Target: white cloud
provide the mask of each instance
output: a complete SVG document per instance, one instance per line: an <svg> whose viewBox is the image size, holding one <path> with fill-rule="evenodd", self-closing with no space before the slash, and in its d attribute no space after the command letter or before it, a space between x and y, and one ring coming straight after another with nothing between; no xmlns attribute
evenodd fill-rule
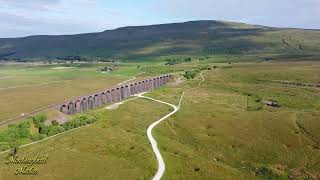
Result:
<svg viewBox="0 0 320 180"><path fill-rule="evenodd" d="M320 0L223 0L225 1L217 0L161 0L163 1L158 1L154 7L160 7L162 10L164 15L179 17L185 19L212 19L234 21L241 21L258 24L273 26L289 27L289 26L305 28L320 28L320 5Z"/></svg>
<svg viewBox="0 0 320 180"><path fill-rule="evenodd" d="M25 1L17 0L10 1L0 0L0 27L1 25L0 33L2 37L17 37L29 35L44 34L70 34L90 32L103 31L103 30L117 27L116 23L117 17L124 16L121 13L113 10L109 10L94 0L38 0L30 1L30 3L25 3Z"/></svg>
<svg viewBox="0 0 320 180"><path fill-rule="evenodd" d="M136 1L123 0L121 1L111 0L106 1L100 0L5 0L0 0L0 37L11 37L42 34L69 34L101 31L127 25L136 25L153 24L173 22L195 20L220 20L235 21L272 26L287 27L314 28L320 28L320 0L219 0L145 0Z"/></svg>

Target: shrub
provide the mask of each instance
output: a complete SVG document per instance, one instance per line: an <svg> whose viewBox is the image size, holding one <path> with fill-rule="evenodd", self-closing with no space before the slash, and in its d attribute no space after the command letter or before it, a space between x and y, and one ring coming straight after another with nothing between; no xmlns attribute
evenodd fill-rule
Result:
<svg viewBox="0 0 320 180"><path fill-rule="evenodd" d="M39 133L42 134L47 134L49 129L48 128L48 127L43 124L40 124L39 129Z"/></svg>
<svg viewBox="0 0 320 180"><path fill-rule="evenodd" d="M39 134L32 134L30 137L30 138L32 141L36 141L40 140Z"/></svg>
<svg viewBox="0 0 320 180"><path fill-rule="evenodd" d="M22 138L26 138L30 137L30 122L28 121L24 121L26 122L23 122L18 125L18 130L17 128L19 135L19 137Z"/></svg>
<svg viewBox="0 0 320 180"><path fill-rule="evenodd" d="M49 126L48 128L47 135L50 136L54 135L59 133L58 128L57 126Z"/></svg>
<svg viewBox="0 0 320 180"><path fill-rule="evenodd" d="M73 128L78 128L80 125L80 121L77 119L70 121L72 125Z"/></svg>
<svg viewBox="0 0 320 180"><path fill-rule="evenodd" d="M39 134L38 137L39 135L39 140L41 140L47 137L47 135L45 134Z"/></svg>
<svg viewBox="0 0 320 180"><path fill-rule="evenodd" d="M186 71L184 75L183 76L188 79L194 79L199 72L199 70L193 70L189 71Z"/></svg>
<svg viewBox="0 0 320 180"><path fill-rule="evenodd" d="M41 124L43 124L47 119L48 118L44 115L38 115L34 117L33 118L33 123L37 129L38 128L39 128Z"/></svg>
<svg viewBox="0 0 320 180"><path fill-rule="evenodd" d="M57 129L59 133L65 132L65 128L61 126L58 126Z"/></svg>
<svg viewBox="0 0 320 180"><path fill-rule="evenodd" d="M51 122L53 126L58 126L60 124L55 120L54 120Z"/></svg>
<svg viewBox="0 0 320 180"><path fill-rule="evenodd" d="M70 121L65 123L61 126L67 131L73 128L71 122Z"/></svg>
<svg viewBox="0 0 320 180"><path fill-rule="evenodd" d="M81 119L80 121L80 125L83 126L87 125L88 124L87 120Z"/></svg>
<svg viewBox="0 0 320 180"><path fill-rule="evenodd" d="M35 115L34 119L41 122L42 123L44 123L47 119L46 115L41 114L36 116Z"/></svg>

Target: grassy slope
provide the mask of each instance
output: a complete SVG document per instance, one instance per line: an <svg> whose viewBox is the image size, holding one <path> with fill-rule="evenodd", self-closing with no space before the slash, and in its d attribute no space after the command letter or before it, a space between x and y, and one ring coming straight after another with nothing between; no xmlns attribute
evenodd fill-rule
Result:
<svg viewBox="0 0 320 180"><path fill-rule="evenodd" d="M176 55L181 55L192 56L199 55L204 56L222 54L255 54L263 55L286 54L302 55L318 53L320 48L319 40L320 38L320 32L315 30L283 29L272 28L236 23L213 21L196 21L192 22L136 27L126 27L97 33L83 34L67 36L35 36L13 39L0 39L0 57L23 58L54 58L58 56L70 56L79 55L87 57L108 57L130 59L139 59L143 58ZM283 38L287 45L282 42ZM301 49L298 48L301 43ZM12 55L6 56L11 53Z"/></svg>
<svg viewBox="0 0 320 180"><path fill-rule="evenodd" d="M30 155L43 154L49 154L48 164L41 166L36 166L39 170L39 174L35 176L15 176L12 171L19 166L9 165L0 166L0 179L63 179L67 178L80 179L105 179L106 176L110 179L150 179L153 173L156 169L155 159L146 137L145 128L153 121L163 114L168 113L168 108L159 104L145 100L133 100L122 105L116 110L97 110L96 112L99 117L99 123L86 128L74 131L39 144L23 148L21 155L26 154ZM144 107L154 107L147 109Z"/></svg>
<svg viewBox="0 0 320 180"><path fill-rule="evenodd" d="M7 118L19 116L20 114L29 112L36 109L45 107L52 104L59 103L71 98L102 90L117 84L140 72L134 65L121 65L118 71L106 74L102 74L101 72L97 72L98 67L102 67L102 65L87 65L89 66L81 65L82 66L73 65L77 67L73 69L53 70L54 66L32 66L28 67L22 66L6 66L0 67L0 99L2 99L0 102L0 121Z"/></svg>
<svg viewBox="0 0 320 180"><path fill-rule="evenodd" d="M205 82L198 88L199 80L189 81L181 85L162 88L148 95L162 100L177 104L182 91L186 91L181 110L175 115L155 129L155 135L165 160L167 170L163 179L281 179L287 179L288 174L297 178L319 175L320 167L318 162L319 156L318 144L313 139L319 142L319 112L320 106L319 89L283 85L262 81L275 79L288 80L295 80L316 83L319 78L318 63L257 63L235 64L230 68L209 71L205 72ZM98 110L92 111L99 116L98 123L91 127L77 131L43 143L25 148L20 152L28 154L48 153L50 157L48 164L40 168L40 173L35 178L61 178L66 177L103 179L107 177L117 179L150 179L156 170L155 160L145 134L148 125L168 112L168 107L145 100L139 99L127 103L112 111L104 111ZM254 101L257 97L263 99L277 99L283 107L277 108L270 108ZM9 177L19 179L12 175L13 166L0 166L0 173L5 180ZM299 128L298 122L305 131ZM196 173L195 168L201 169ZM74 169L81 170L74 173ZM150 74L158 72L153 70Z"/></svg>
<svg viewBox="0 0 320 180"><path fill-rule="evenodd" d="M301 121L304 129L319 142L319 110L320 106L319 89L301 88L272 84L261 83L256 79L271 79L275 77L283 79L291 79L291 75L300 80L313 81L320 75L317 69L319 65L305 64L301 67L296 64L287 65L283 64L250 64L236 66L231 69L225 69L215 72L207 72L205 81L201 87L190 90L196 86L197 82L189 83L182 87L186 92L181 111L166 123L162 123L156 132L162 152L164 152L168 170L164 179L250 179L256 177L271 179L287 178L287 174L297 177L307 177L306 172L314 177L319 174L320 167L318 163L319 155L319 143L314 142L297 127L296 121ZM262 110L247 110L247 98L246 93L266 99L270 98L278 100L283 106L278 109L262 106ZM166 90L165 96L155 92L155 96L168 101L176 99L182 88ZM252 174L260 171L265 168L273 171L255 176ZM249 106L257 105L249 98ZM197 173L194 168L201 168Z"/></svg>

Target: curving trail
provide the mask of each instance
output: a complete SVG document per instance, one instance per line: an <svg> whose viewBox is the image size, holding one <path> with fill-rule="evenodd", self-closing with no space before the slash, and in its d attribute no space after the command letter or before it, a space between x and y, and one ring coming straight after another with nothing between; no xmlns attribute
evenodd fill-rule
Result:
<svg viewBox="0 0 320 180"><path fill-rule="evenodd" d="M154 101L164 104L168 105L174 108L174 111L171 112L157 121L150 125L147 130L147 135L150 142L152 146L152 148L156 156L158 163L158 170L156 174L153 178L153 180L160 180L163 175L165 171L165 164L162 156L157 146L157 142L152 135L152 131L154 127L167 118L174 114L180 109L180 105L184 95L184 91L180 99L179 104L178 106L162 101L148 97L141 95L143 94L139 94L136 96L148 99Z"/></svg>
<svg viewBox="0 0 320 180"><path fill-rule="evenodd" d="M137 78L134 76L132 77L131 78L131 79L126 80L118 84L119 85L121 85L133 80Z"/></svg>
<svg viewBox="0 0 320 180"><path fill-rule="evenodd" d="M202 83L203 81L204 83L205 79L203 75L203 72L205 71L201 71L200 76L202 80L201 80L198 85L199 87Z"/></svg>

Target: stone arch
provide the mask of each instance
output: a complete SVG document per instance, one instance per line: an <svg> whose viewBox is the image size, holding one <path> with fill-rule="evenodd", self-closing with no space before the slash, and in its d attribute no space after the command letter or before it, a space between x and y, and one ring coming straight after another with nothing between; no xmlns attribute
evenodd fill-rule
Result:
<svg viewBox="0 0 320 180"><path fill-rule="evenodd" d="M145 92L145 81L143 81L145 80L141 81L141 92Z"/></svg>
<svg viewBox="0 0 320 180"><path fill-rule="evenodd" d="M125 90L123 86L121 86L120 89L120 100L121 100L125 99Z"/></svg>
<svg viewBox="0 0 320 180"><path fill-rule="evenodd" d="M153 78L153 89L156 89L157 88L156 79L157 78Z"/></svg>
<svg viewBox="0 0 320 180"><path fill-rule="evenodd" d="M151 79L149 79L149 84L148 82L149 86L148 84L149 88L149 91L152 91L153 89L153 80Z"/></svg>
<svg viewBox="0 0 320 180"><path fill-rule="evenodd" d="M87 111L88 109L88 102L87 98L84 97L82 100L82 107L83 111Z"/></svg>
<svg viewBox="0 0 320 180"><path fill-rule="evenodd" d="M117 88L116 89L116 100L117 102L121 101L121 91L119 87Z"/></svg>
<svg viewBox="0 0 320 180"><path fill-rule="evenodd" d="M83 109L82 108L82 104L80 100L77 100L75 103L75 113L81 113Z"/></svg>
<svg viewBox="0 0 320 180"><path fill-rule="evenodd" d="M149 80L145 80L145 91L148 92L149 90Z"/></svg>
<svg viewBox="0 0 320 180"><path fill-rule="evenodd" d="M167 74L165 77L165 83L168 83L169 79L169 76Z"/></svg>
<svg viewBox="0 0 320 180"><path fill-rule="evenodd" d="M158 76L156 79L156 87L159 88L160 86L160 78Z"/></svg>
<svg viewBox="0 0 320 180"><path fill-rule="evenodd" d="M106 102L106 93L104 92L103 91L100 95L101 100L101 104L106 104L107 100Z"/></svg>
<svg viewBox="0 0 320 180"><path fill-rule="evenodd" d="M69 102L68 107L68 114L71 115L75 114L75 106L73 102Z"/></svg>
<svg viewBox="0 0 320 180"><path fill-rule="evenodd" d="M125 92L124 95L125 95L124 98L127 98L131 95L129 86L127 85L123 88L125 88L124 91Z"/></svg>
<svg viewBox="0 0 320 180"><path fill-rule="evenodd" d="M130 94L133 95L135 94L134 89L134 85L132 84L130 84Z"/></svg>
<svg viewBox="0 0 320 180"><path fill-rule="evenodd" d="M164 85L163 81L163 77L161 75L160 80L160 86L163 86Z"/></svg>
<svg viewBox="0 0 320 180"><path fill-rule="evenodd" d="M101 106L101 100L99 94L95 94L94 97L94 101L95 107L97 107Z"/></svg>
<svg viewBox="0 0 320 180"><path fill-rule="evenodd" d="M143 83L143 91L145 92L149 91L147 89L147 80L144 80Z"/></svg>
<svg viewBox="0 0 320 180"><path fill-rule="evenodd" d="M112 102L116 102L116 91L117 90L113 89L112 88L111 93Z"/></svg>
<svg viewBox="0 0 320 180"><path fill-rule="evenodd" d="M89 96L88 99L88 109L94 109L95 107L94 99L93 96Z"/></svg>
<svg viewBox="0 0 320 180"><path fill-rule="evenodd" d="M142 84L140 80L138 83L138 93L141 93L142 91Z"/></svg>
<svg viewBox="0 0 320 180"><path fill-rule="evenodd" d="M112 101L111 93L109 89L106 93L106 101L107 103L111 103Z"/></svg>
<svg viewBox="0 0 320 180"><path fill-rule="evenodd" d="M135 82L134 85L134 94L138 94L138 83Z"/></svg>
<svg viewBox="0 0 320 180"><path fill-rule="evenodd" d="M62 106L61 104L60 110L62 113L67 114L68 114L68 110L67 105L63 104Z"/></svg>

